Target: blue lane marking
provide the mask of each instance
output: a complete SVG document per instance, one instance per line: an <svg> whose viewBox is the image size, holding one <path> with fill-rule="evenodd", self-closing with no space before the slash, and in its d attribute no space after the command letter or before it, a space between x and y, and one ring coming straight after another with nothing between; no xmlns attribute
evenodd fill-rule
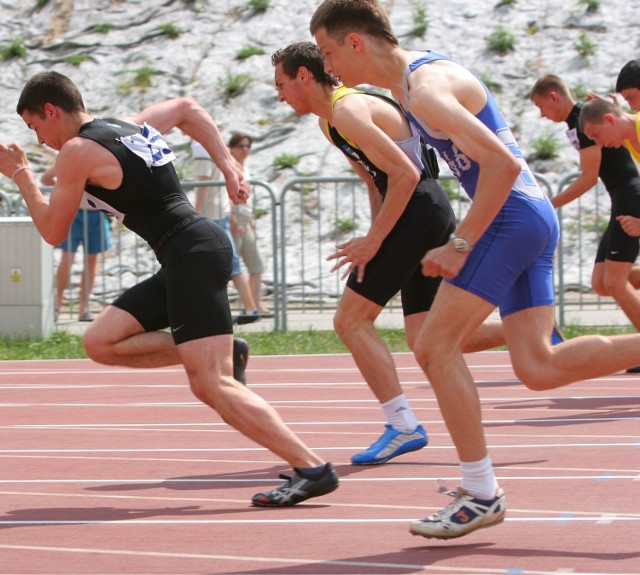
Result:
<svg viewBox="0 0 640 575"><path fill-rule="evenodd" d="M573 513L564 513L560 515L560 516L556 521L557 524L562 524L569 523L573 519L574 515Z"/></svg>
<svg viewBox="0 0 640 575"><path fill-rule="evenodd" d="M614 478L614 474L612 473L606 473L604 474L598 478L598 481L607 481L610 479Z"/></svg>
<svg viewBox="0 0 640 575"><path fill-rule="evenodd" d="M509 569L505 571L505 574L508 575L521 575L525 572L521 569Z"/></svg>

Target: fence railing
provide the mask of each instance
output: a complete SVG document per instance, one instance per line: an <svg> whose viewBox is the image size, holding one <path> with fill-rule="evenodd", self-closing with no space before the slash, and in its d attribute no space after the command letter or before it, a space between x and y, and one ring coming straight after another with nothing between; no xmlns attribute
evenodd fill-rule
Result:
<svg viewBox="0 0 640 575"><path fill-rule="evenodd" d="M269 184L261 180L251 180L252 194L250 201L253 210L258 244L265 263L263 278L263 299L274 309L273 329L287 330L291 316L332 317L344 286L341 271L331 273L332 264L325 259L334 252L336 244L366 232L370 221L367 188L360 179L355 177L301 177L288 180L278 192ZM610 202L605 189L599 184L593 190L558 211L561 229L560 243L554 269L554 282L557 298L557 317L560 324L614 325L625 321L612 298L596 296L591 289L591 273L599 238L609 219ZM150 246L114 220L111 224L113 248L99 256L97 277L91 298L92 310L97 311L114 299L118 294L157 271L158 265ZM65 295L65 304L60 311L59 320L73 320L79 301L80 279L85 257L75 260L71 270L71 281ZM442 175L440 182L450 198L458 219L463 217L471 203L453 176ZM0 215L26 215L24 203L19 195L0 191ZM537 174L538 181L549 196L560 193L578 174L570 174L560 182L555 190L545 177ZM183 181L183 187L192 200L198 186L223 187L224 181ZM400 309L399 298L393 298L383 313L395 313ZM230 285L232 307L241 305L239 295Z"/></svg>

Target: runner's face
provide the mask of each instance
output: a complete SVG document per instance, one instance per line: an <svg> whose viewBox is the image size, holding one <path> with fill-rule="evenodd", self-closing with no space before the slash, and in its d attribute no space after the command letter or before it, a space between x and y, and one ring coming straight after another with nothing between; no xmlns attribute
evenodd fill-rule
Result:
<svg viewBox="0 0 640 575"><path fill-rule="evenodd" d="M363 66L355 57L353 45L347 41L341 44L328 35L325 28L321 28L316 31L315 38L316 42L324 57L325 65L324 67L326 72L337 77L340 82L349 88L361 83L367 82L362 78Z"/></svg>
<svg viewBox="0 0 640 575"><path fill-rule="evenodd" d="M21 115L21 116L27 127L35 132L39 143L47 146L58 151L65 142L64 142L58 128L58 124L54 121L54 117L49 109L45 107L44 117L26 110Z"/></svg>
<svg viewBox="0 0 640 575"><path fill-rule="evenodd" d="M617 126L618 124L612 114L605 114L603 118L603 122L599 124L589 122L584 125L584 134L601 147L620 147L623 143L623 139L618 133Z"/></svg>
<svg viewBox="0 0 640 575"><path fill-rule="evenodd" d="M621 91L621 94L625 99L633 111L640 111L640 89L636 88L628 88Z"/></svg>
<svg viewBox="0 0 640 575"><path fill-rule="evenodd" d="M277 64L275 68L274 77L276 87L278 95L278 102L287 102L297 114L302 115L309 113L309 110L306 95L302 88L298 73L295 78L289 77L283 70L281 64Z"/></svg>
<svg viewBox="0 0 640 575"><path fill-rule="evenodd" d="M541 117L546 118L554 122L561 122L566 120L566 117L561 117L565 114L560 113L558 108L556 99L549 94L545 95L536 95L532 97L532 101L539 109Z"/></svg>

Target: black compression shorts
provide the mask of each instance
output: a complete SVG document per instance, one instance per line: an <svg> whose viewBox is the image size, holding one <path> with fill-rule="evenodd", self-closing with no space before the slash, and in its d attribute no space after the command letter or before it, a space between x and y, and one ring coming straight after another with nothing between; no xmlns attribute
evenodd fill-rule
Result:
<svg viewBox="0 0 640 575"><path fill-rule="evenodd" d="M597 252L595 262L600 264L606 260L621 262L634 263L637 258L640 251L640 245L639 238L630 236L623 230L621 224L616 220L616 216L612 215L608 225L600 241Z"/></svg>
<svg viewBox="0 0 640 575"><path fill-rule="evenodd" d="M147 331L155 331L170 327L174 342L178 344L209 336L233 333L233 328L227 290L231 272L232 246L225 232L210 220L204 219L191 225L171 239L161 251L162 267L156 274L131 288L116 299L113 305L133 315Z"/></svg>
<svg viewBox="0 0 640 575"><path fill-rule="evenodd" d="M392 230L383 242L378 252L366 266L363 282L358 283L356 273L351 273L347 281L347 286L360 295L381 306L385 305L400 290L404 316L429 310L442 278L427 277L422 274L420 261L428 250L445 244L455 228L455 218L447 197L435 180L429 179L420 182L403 213Z"/></svg>

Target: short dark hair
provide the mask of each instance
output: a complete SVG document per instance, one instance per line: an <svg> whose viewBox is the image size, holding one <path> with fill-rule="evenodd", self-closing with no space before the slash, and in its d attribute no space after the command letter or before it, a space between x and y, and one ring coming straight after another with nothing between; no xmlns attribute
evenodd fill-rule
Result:
<svg viewBox="0 0 640 575"><path fill-rule="evenodd" d="M536 96L546 96L549 92L554 91L559 92L565 96L570 97L571 93L565 81L557 75L551 74L547 74L537 80L530 92L529 97L531 99Z"/></svg>
<svg viewBox="0 0 640 575"><path fill-rule="evenodd" d="M616 84L615 91L619 93L623 90L630 88L636 88L640 89L640 59L636 59L628 62L622 67L619 73Z"/></svg>
<svg viewBox="0 0 640 575"><path fill-rule="evenodd" d="M294 78L297 76L299 68L303 66L309 70L318 83L336 87L339 83L335 77L325 72L324 65L324 58L320 50L317 45L311 42L298 42L290 45L273 53L271 59L273 66L281 65L282 69L287 76Z"/></svg>
<svg viewBox="0 0 640 575"><path fill-rule="evenodd" d="M589 123L598 125L603 123L603 119L604 115L609 113L619 117L622 115L622 111L619 106L607 100L598 98L585 103L580 112L579 121L579 129L584 132L585 125Z"/></svg>
<svg viewBox="0 0 640 575"><path fill-rule="evenodd" d="M44 114L44 106L48 103L55 105L68 113L79 112L84 112L85 108L82 96L78 88L66 75L53 71L37 73L27 82L22 91L17 106L17 112L20 116L25 110L41 116Z"/></svg>
<svg viewBox="0 0 640 575"><path fill-rule="evenodd" d="M316 10L310 22L310 32L314 37L319 28L324 28L329 36L342 43L346 35L351 32L357 32L384 39L396 47L400 44L391 26L387 13L381 4L376 0L324 0Z"/></svg>
<svg viewBox="0 0 640 575"><path fill-rule="evenodd" d="M252 137L246 133L240 132L233 132L230 138L228 143L228 147L232 148L237 146L241 141L247 139L252 146L253 141Z"/></svg>

